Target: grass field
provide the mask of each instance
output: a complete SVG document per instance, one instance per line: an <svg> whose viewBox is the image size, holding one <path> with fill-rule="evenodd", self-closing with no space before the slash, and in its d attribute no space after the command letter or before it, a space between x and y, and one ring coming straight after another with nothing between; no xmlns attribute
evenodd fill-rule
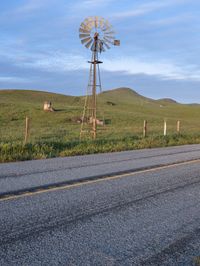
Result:
<svg viewBox="0 0 200 266"><path fill-rule="evenodd" d="M79 142L80 125L75 122L76 118L81 116L84 103L84 97L76 97L36 91L4 90L0 90L0 153L1 161L11 161L16 160L71 155L83 153L99 152L137 148L143 147L181 144L190 143L199 143L200 119L199 120L200 111L200 105L192 105L180 104L168 99L158 100L154 100L146 98L127 88L121 88L114 90L104 92L98 96L98 105L100 110L104 110L104 118L112 122L108 125L99 128L98 137L97 142L86 141L82 143ZM28 148L30 154L26 156L23 155L25 152L23 144L25 127L25 116L30 117L31 121L29 144L26 147L26 155ZM51 101L57 112L43 112L43 106L44 101ZM144 119L148 121L148 138L143 140L142 135L143 123ZM168 144L161 136L163 133L163 122L165 118L167 122ZM176 136L176 124L177 120L181 120L181 136ZM22 155L9 158L9 154L14 155L14 150ZM31 155L31 150L34 146L37 151L37 155ZM39 151L41 147L46 148L46 151ZM147 145L149 140L152 145Z"/></svg>

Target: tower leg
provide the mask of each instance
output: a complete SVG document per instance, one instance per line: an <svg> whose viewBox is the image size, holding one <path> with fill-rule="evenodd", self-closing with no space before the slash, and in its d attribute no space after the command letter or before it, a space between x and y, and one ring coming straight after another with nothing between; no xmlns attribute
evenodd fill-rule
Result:
<svg viewBox="0 0 200 266"><path fill-rule="evenodd" d="M99 87L101 93L101 83L100 76L99 63L103 63L98 60L98 53L97 49L98 37L96 40L94 37L95 47L95 48L92 55L92 59L90 63L90 76L89 80L87 93L81 124L80 138L81 140L85 132L87 135L91 137L95 140L97 136L97 87Z"/></svg>
<svg viewBox="0 0 200 266"><path fill-rule="evenodd" d="M92 119L93 123L93 139L96 139L96 127L97 129L96 120L96 53L98 52L94 51L94 58L93 63L94 61L93 65L94 63L93 76L93 87L92 91L93 105L92 107L93 111Z"/></svg>

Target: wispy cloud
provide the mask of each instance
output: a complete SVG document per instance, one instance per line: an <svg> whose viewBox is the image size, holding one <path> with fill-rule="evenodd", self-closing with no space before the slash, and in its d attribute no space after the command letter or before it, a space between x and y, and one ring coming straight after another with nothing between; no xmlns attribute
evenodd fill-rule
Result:
<svg viewBox="0 0 200 266"><path fill-rule="evenodd" d="M152 25L162 26L166 26L174 24L186 22L187 22L187 24L189 19L190 21L195 19L194 15L190 14L182 14L182 15L170 17L165 18L151 21L148 23Z"/></svg>
<svg viewBox="0 0 200 266"><path fill-rule="evenodd" d="M4 82L15 83L19 83L28 82L28 80L27 79L14 76L0 76L0 82Z"/></svg>
<svg viewBox="0 0 200 266"><path fill-rule="evenodd" d="M123 11L116 13L112 14L112 17L117 18L123 19L124 18L135 17L144 15L158 10L173 5L182 4L180 3L184 3L188 0L167 0L163 1L157 1L147 2L147 3L136 6L133 6L131 10L130 7L128 11Z"/></svg>
<svg viewBox="0 0 200 266"><path fill-rule="evenodd" d="M54 52L54 53L46 55L41 55L36 58L32 58L31 62L24 62L23 64L24 66L39 69L50 72L59 72L74 71L82 69L86 69L88 68L87 59L80 55L68 54L63 53L59 52Z"/></svg>
<svg viewBox="0 0 200 266"><path fill-rule="evenodd" d="M152 76L158 76L162 79L171 80L189 80L200 81L200 71L196 65L189 65L185 67L177 63L171 62L167 60L154 60L150 61L148 60L144 61L144 60L138 58L124 57L118 57L110 59L105 59L101 69L108 72L120 72L129 75L135 75L142 74ZM88 70L89 66L87 62L87 58L79 54L75 55L70 53L70 54L63 53L58 51L59 52L55 52L44 54L27 54L27 57L20 58L20 54L14 61L19 62L19 66L27 68L40 70L52 73L61 73L65 72L74 71Z"/></svg>
<svg viewBox="0 0 200 266"><path fill-rule="evenodd" d="M26 1L24 5L19 6L19 7L12 11L15 14L26 14L30 12L32 12L39 9L43 7L46 1L45 0L41 1L37 0L28 0L30 1Z"/></svg>
<svg viewBox="0 0 200 266"><path fill-rule="evenodd" d="M172 62L168 62L167 60L159 60L161 61L152 60L151 62L133 58L127 57L123 57L121 58L117 58L109 60L104 60L104 68L106 71L117 72L115 71L123 72L130 75L141 74L149 75L154 76L158 76L162 79L187 80L196 80L200 81L200 71L199 71L197 66L193 65L185 67L184 67Z"/></svg>
<svg viewBox="0 0 200 266"><path fill-rule="evenodd" d="M24 1L24 3L15 8L9 10L1 14L1 16L0 20L4 22L5 21L7 21L8 17L12 20L19 19L32 16L36 13L35 12L39 11L44 8L46 8L50 6L50 4L55 2L55 0L26 0L28 1Z"/></svg>

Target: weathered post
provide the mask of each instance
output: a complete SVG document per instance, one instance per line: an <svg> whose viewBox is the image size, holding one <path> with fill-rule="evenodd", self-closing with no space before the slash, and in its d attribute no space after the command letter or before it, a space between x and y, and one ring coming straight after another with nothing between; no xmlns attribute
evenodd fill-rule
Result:
<svg viewBox="0 0 200 266"><path fill-rule="evenodd" d="M178 120L177 123L177 133L180 133L180 120Z"/></svg>
<svg viewBox="0 0 200 266"><path fill-rule="evenodd" d="M25 135L24 144L26 144L28 140L29 135L29 131L30 123L29 124L30 121L28 117L26 117L25 128Z"/></svg>
<svg viewBox="0 0 200 266"><path fill-rule="evenodd" d="M148 121L144 120L143 131L143 137L145 138L147 135L147 122Z"/></svg>
<svg viewBox="0 0 200 266"><path fill-rule="evenodd" d="M168 121L164 120L164 136L168 135L167 134L167 122Z"/></svg>

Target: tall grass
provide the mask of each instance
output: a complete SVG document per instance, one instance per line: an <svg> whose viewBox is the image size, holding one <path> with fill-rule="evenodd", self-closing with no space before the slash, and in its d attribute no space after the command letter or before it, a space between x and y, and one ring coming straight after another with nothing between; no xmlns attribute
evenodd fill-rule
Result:
<svg viewBox="0 0 200 266"><path fill-rule="evenodd" d="M189 135L183 134L172 134L167 136L155 135L150 136L146 138L141 137L136 135L123 138L109 139L101 139L94 141L66 141L68 142L61 141L49 142L47 141L35 143L31 143L24 145L20 142L4 142L0 143L0 162L10 162L26 160L37 159L43 159L48 158L70 156L79 155L100 153L111 152L117 152L127 150L139 149L148 148L163 147L188 144L200 143L200 134L193 134Z"/></svg>

